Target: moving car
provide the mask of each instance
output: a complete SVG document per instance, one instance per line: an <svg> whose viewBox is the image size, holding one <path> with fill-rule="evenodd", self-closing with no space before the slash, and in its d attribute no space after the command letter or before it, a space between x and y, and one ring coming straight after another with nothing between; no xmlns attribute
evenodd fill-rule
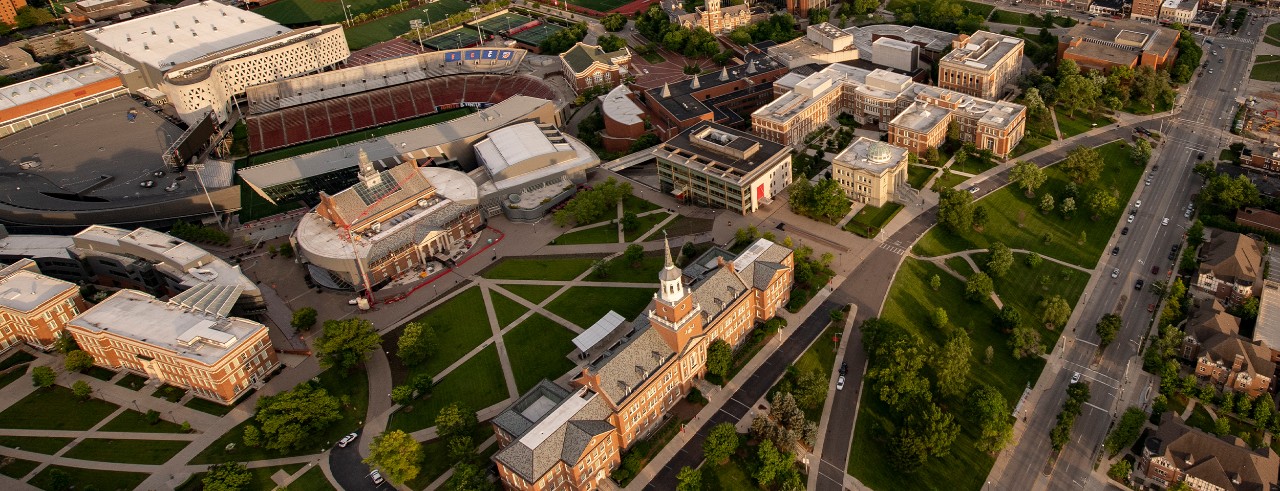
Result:
<svg viewBox="0 0 1280 491"><path fill-rule="evenodd" d="M344 448L358 437L357 433L352 433L343 437L338 443L338 447Z"/></svg>
<svg viewBox="0 0 1280 491"><path fill-rule="evenodd" d="M1120 270L1118 268L1114 268L1111 274L1112 279L1113 278L1117 278L1119 274Z"/></svg>
<svg viewBox="0 0 1280 491"><path fill-rule="evenodd" d="M1120 248L1117 246L1111 250L1111 253L1114 257L1114 255L1118 255Z"/></svg>
<svg viewBox="0 0 1280 491"><path fill-rule="evenodd" d="M1140 290L1144 287L1145 281L1141 279L1138 279L1135 283L1135 290Z"/></svg>
<svg viewBox="0 0 1280 491"><path fill-rule="evenodd" d="M1162 221L1162 226L1167 226L1169 223L1169 218L1165 217Z"/></svg>
<svg viewBox="0 0 1280 491"><path fill-rule="evenodd" d="M1159 273L1160 267L1158 266L1153 266L1151 270L1151 273L1154 275Z"/></svg>
<svg viewBox="0 0 1280 491"><path fill-rule="evenodd" d="M1134 208L1136 209L1141 207L1142 202L1141 200L1137 200L1135 203Z"/></svg>
<svg viewBox="0 0 1280 491"><path fill-rule="evenodd" d="M848 370L848 366L847 362L842 362L840 367L839 370L839 375L847 375Z"/></svg>
<svg viewBox="0 0 1280 491"><path fill-rule="evenodd" d="M1132 213L1128 215L1127 222L1128 223L1132 223L1134 220L1135 215Z"/></svg>
<svg viewBox="0 0 1280 491"><path fill-rule="evenodd" d="M1121 235L1127 235L1129 231L1129 227L1125 226L1121 231Z"/></svg>
<svg viewBox="0 0 1280 491"><path fill-rule="evenodd" d="M837 381L836 388L838 391L843 389L845 382L845 377L844 375L840 375Z"/></svg>
<svg viewBox="0 0 1280 491"><path fill-rule="evenodd" d="M975 194L979 192L980 188L977 186L973 186L968 189L968 190L971 194Z"/></svg>

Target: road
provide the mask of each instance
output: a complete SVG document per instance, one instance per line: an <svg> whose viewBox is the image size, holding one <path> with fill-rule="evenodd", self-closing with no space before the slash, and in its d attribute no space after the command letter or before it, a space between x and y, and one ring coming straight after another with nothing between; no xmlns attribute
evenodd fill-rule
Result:
<svg viewBox="0 0 1280 491"><path fill-rule="evenodd" d="M1233 101L1249 69L1253 44L1262 22L1242 30L1239 36L1215 37L1212 45L1205 45L1207 68L1203 69L1181 100L1176 116L1160 120L1161 126L1147 129L1163 130L1163 137L1148 168L1151 185L1140 184L1128 204L1134 215L1132 222L1121 222L1112 236L1111 246L1120 248L1118 255L1104 255L1080 304L1078 321L1061 339L1034 390L1041 396L1023 417L1027 429L1013 450L1004 452L988 480L991 489L1105 489L1107 483L1092 469L1102 451L1101 445L1116 417L1127 407L1149 403L1159 381L1142 371L1140 347L1153 328L1149 306L1159 301L1149 287L1154 280L1169 279L1175 263L1167 258L1172 245L1181 243L1190 221L1183 214L1201 180L1191 172L1201 152L1211 161L1230 140L1228 132L1235 106ZM1071 439L1056 461L1052 461L1048 434L1065 398L1065 388L1076 371L1091 385L1091 399L1076 422ZM1092 327L1105 313L1119 313L1125 322L1116 340L1098 355L1098 337ZM1144 280L1147 286L1136 291L1135 281Z"/></svg>
<svg viewBox="0 0 1280 491"><path fill-rule="evenodd" d="M394 489L390 484L384 481L381 485L374 485L368 476L371 471L367 465L363 463L358 451L360 440L357 439L344 448L335 446L330 453L330 465L332 474L342 489L346 491L369 491ZM365 435L361 434L358 438L362 439Z"/></svg>

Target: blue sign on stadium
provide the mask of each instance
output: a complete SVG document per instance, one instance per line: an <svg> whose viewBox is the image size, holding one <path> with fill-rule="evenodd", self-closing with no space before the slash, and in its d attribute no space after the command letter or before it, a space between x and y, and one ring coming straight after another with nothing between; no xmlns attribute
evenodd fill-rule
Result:
<svg viewBox="0 0 1280 491"><path fill-rule="evenodd" d="M462 57L462 53L455 51L445 52L445 62L452 62L461 61Z"/></svg>
<svg viewBox="0 0 1280 491"><path fill-rule="evenodd" d="M465 52L465 60L479 60L481 56L481 50L469 50Z"/></svg>
<svg viewBox="0 0 1280 491"><path fill-rule="evenodd" d="M497 51L495 50L484 50L483 53L483 58L486 59L496 59L497 57Z"/></svg>
<svg viewBox="0 0 1280 491"><path fill-rule="evenodd" d="M499 52L499 58L503 60L507 60L511 59L513 55L513 51L508 51L504 50Z"/></svg>

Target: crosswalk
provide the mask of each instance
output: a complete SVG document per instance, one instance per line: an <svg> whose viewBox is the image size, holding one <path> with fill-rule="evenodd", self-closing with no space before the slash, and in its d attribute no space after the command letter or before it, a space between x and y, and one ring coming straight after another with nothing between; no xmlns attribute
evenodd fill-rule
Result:
<svg viewBox="0 0 1280 491"><path fill-rule="evenodd" d="M892 244L885 242L881 242L878 244L878 248L886 250L900 256L906 254L907 250L895 241L896 243Z"/></svg>

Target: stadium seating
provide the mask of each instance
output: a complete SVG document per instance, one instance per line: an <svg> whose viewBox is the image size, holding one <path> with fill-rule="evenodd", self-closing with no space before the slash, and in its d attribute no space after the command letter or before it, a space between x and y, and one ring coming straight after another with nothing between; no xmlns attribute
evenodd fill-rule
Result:
<svg viewBox="0 0 1280 491"><path fill-rule="evenodd" d="M252 154L258 153L361 130L372 127L432 114L440 107L455 107L463 102L495 104L517 94L552 100L556 97L553 89L542 80L524 75L467 74L438 77L282 109L268 113L249 116L246 121Z"/></svg>

